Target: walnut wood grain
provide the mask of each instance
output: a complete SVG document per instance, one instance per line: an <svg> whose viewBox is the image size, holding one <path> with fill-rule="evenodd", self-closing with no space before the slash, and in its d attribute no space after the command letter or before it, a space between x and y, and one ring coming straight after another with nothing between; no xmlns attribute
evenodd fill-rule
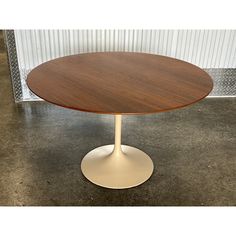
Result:
<svg viewBox="0 0 236 236"><path fill-rule="evenodd" d="M27 80L27 84L31 91L48 102L64 107L89 112L108 114L143 114L161 112L183 107L201 100L209 94L213 87L213 82L210 76L204 71L198 67L189 63L169 57L142 53L114 52L107 52L105 53L91 53L68 56L49 61L38 66L29 73Z"/></svg>

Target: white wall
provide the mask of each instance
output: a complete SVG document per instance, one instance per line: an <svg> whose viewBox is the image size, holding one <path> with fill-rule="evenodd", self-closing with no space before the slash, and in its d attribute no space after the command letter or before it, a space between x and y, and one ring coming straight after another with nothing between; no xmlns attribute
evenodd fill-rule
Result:
<svg viewBox="0 0 236 236"><path fill-rule="evenodd" d="M60 56L79 53L99 51L130 51L145 52L170 56L185 60L204 68L236 68L236 30L15 30L16 43L20 67L27 69L31 69L42 62Z"/></svg>
<svg viewBox="0 0 236 236"><path fill-rule="evenodd" d="M30 96L24 81L29 71L41 63L50 59L66 55L89 52L104 51L127 51L144 52L170 56L190 62L204 68L236 68L236 30L15 30L15 35L18 59L22 81L24 99Z"/></svg>

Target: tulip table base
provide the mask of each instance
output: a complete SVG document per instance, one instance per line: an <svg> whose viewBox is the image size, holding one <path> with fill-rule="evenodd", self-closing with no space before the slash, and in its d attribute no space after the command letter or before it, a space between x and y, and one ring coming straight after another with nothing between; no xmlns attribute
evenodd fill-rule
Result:
<svg viewBox="0 0 236 236"><path fill-rule="evenodd" d="M137 186L149 179L153 171L153 163L151 159L147 154L140 150L134 147L123 145L121 145L121 115L115 115L115 145L107 145L99 147L89 152L83 159L81 165L81 170L85 177L93 183L100 186L108 188L117 189L123 189Z"/></svg>

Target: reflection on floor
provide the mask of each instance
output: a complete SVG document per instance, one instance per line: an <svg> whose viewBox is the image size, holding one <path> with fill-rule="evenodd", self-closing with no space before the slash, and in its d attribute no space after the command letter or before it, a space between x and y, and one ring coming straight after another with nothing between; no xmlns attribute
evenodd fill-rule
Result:
<svg viewBox="0 0 236 236"><path fill-rule="evenodd" d="M31 102L19 104L14 104L5 53L0 53L0 60L0 197L0 205L146 205L236 205L236 98L209 98L189 107L182 109L161 114L140 116L124 116L123 123L123 143L138 147L152 157L155 167L154 173L149 181L138 187L125 190L111 190L93 185L83 177L80 168L80 162L84 155L92 149L98 146L113 143L113 117L108 115L98 115L73 111L54 106L44 102Z"/></svg>

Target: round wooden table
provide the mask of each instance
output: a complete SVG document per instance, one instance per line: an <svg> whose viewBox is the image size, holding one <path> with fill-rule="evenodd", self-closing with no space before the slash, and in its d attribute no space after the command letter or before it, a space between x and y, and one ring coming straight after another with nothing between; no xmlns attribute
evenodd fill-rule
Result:
<svg viewBox="0 0 236 236"><path fill-rule="evenodd" d="M38 66L29 73L27 80L27 84L31 91L48 102L64 107L82 111L105 114L111 114L115 116L115 144L99 147L89 152L82 160L81 167L84 176L92 182L103 187L119 189L127 188L136 186L146 181L151 175L153 171L153 163L150 157L142 151L136 148L125 145L121 145L121 119L123 114L128 115L147 114L167 111L183 107L199 101L208 95L213 87L213 82L211 78L205 71L194 65L183 61L168 57L143 53L117 52L106 52L102 53L91 53L68 56L49 61Z"/></svg>

